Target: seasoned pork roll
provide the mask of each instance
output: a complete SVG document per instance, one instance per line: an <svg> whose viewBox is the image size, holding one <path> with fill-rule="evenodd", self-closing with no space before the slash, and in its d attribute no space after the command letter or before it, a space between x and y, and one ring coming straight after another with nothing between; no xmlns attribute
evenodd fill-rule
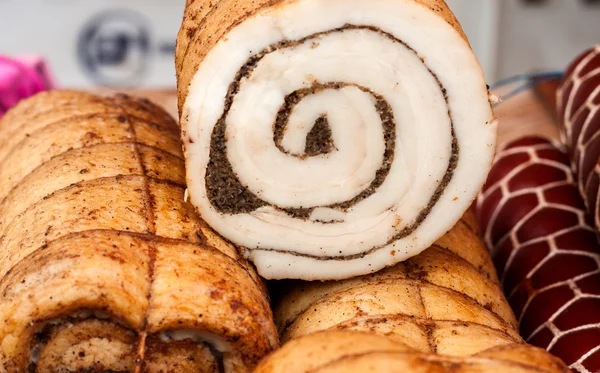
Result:
<svg viewBox="0 0 600 373"><path fill-rule="evenodd" d="M189 0L178 40L176 59L180 111L190 199L210 226L236 245L243 247L261 275L269 279L297 278L308 280L341 279L372 273L421 253L455 224L470 205L485 180L492 161L496 138L496 128L482 71L458 22L442 0L318 0L274 1L226 0L215 2Z"/></svg>
<svg viewBox="0 0 600 373"><path fill-rule="evenodd" d="M467 214L449 233L420 255L375 274L338 282L312 283L289 281L278 283L275 319L283 340L290 342L259 366L257 373L343 372L568 372L566 366L545 351L525 344L517 332L515 318L502 293L487 250L477 235L472 216Z"/></svg>
<svg viewBox="0 0 600 373"><path fill-rule="evenodd" d="M251 266L239 256L238 252L206 226L184 200L184 166L176 123L164 112L148 102L123 96L104 98L71 91L52 91L22 102L0 121L0 371L13 372L249 372L263 356L277 346L278 340L264 286Z"/></svg>
<svg viewBox="0 0 600 373"><path fill-rule="evenodd" d="M327 331L314 334L288 343L279 351L269 357L257 368L256 373L357 373L374 372L397 373L557 373L567 373L568 371L560 361L543 350L522 344L512 344L489 349L471 356L460 357L431 353L425 353L410 347L396 340L374 334L354 331Z"/></svg>

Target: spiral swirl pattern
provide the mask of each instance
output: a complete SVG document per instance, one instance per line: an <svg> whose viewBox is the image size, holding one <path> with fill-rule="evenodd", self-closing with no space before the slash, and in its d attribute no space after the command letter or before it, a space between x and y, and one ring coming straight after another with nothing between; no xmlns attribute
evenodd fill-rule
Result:
<svg viewBox="0 0 600 373"><path fill-rule="evenodd" d="M183 137L187 162L188 188L191 201L214 229L245 250L265 278L336 279L373 272L419 253L450 229L468 207L489 171L495 140L495 126L482 73L459 27L450 20L448 8L428 7L416 1L331 1L303 0L298 2L255 5L250 11L225 1L208 10L195 2L189 3L179 40L178 59ZM228 8L230 25L211 49L204 41L203 27ZM235 12L245 10L238 20Z"/></svg>

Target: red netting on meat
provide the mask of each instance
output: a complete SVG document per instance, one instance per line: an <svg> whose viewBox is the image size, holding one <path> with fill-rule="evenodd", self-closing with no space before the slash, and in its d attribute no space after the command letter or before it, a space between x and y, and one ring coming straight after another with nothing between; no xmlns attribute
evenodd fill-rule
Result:
<svg viewBox="0 0 600 373"><path fill-rule="evenodd" d="M593 218L596 227L600 229L599 187L600 175L600 167L598 163L600 156L600 44L579 56L567 69L562 83L557 93L558 116L561 123L562 134L571 160L571 166L576 175L579 192L583 197L588 211Z"/></svg>
<svg viewBox="0 0 600 373"><path fill-rule="evenodd" d="M499 153L485 188L476 203L476 212L484 230L484 237L490 249L505 291L519 321L522 335L528 342L549 350L567 362L575 372L600 372L600 313L600 251L596 231L586 213L584 202L579 193L577 180L571 171L567 154L549 141L538 137L528 137L512 143Z"/></svg>

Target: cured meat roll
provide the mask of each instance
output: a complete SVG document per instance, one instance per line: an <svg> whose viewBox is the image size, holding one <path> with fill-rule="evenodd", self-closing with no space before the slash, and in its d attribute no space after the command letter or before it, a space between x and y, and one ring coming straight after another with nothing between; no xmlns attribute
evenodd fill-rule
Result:
<svg viewBox="0 0 600 373"><path fill-rule="evenodd" d="M587 218L583 201L579 195L576 181L570 169L568 155L547 140L536 137L526 137L511 143L499 154L477 204L478 216L485 230L485 240L490 248L505 291L519 321L521 333L528 342L547 349L562 359L575 371L588 373L600 371L600 247L597 242L597 234L591 221Z"/></svg>
<svg viewBox="0 0 600 373"><path fill-rule="evenodd" d="M262 276L269 279L297 278L307 280L342 279L374 272L419 254L451 228L471 204L485 180L492 161L496 138L496 128L482 71L458 22L442 0L322 0L274 1L226 0L217 2L189 1L179 35L176 56L180 112L190 200L210 226L236 245L244 248Z"/></svg>
<svg viewBox="0 0 600 373"><path fill-rule="evenodd" d="M413 349L398 341L370 333L346 331L328 331L314 334L286 344L283 348L263 361L257 369L255 373L354 373L375 372L398 373L494 373L498 372L515 373L567 373L568 369L560 361L543 350L520 344L514 344L493 348L471 356L459 357L426 353Z"/></svg>
<svg viewBox="0 0 600 373"><path fill-rule="evenodd" d="M489 254L471 224L472 217L468 214L451 231L423 253L407 261L374 274L338 282L308 283L296 281L287 281L275 284L275 319L283 341L292 341L258 367L258 372L364 372L368 371L395 372L557 372L566 371L566 367L546 352L524 344L516 329L516 320L499 286Z"/></svg>
<svg viewBox="0 0 600 373"><path fill-rule="evenodd" d="M262 357L277 346L278 340L264 285L250 265L240 257L237 251L207 227L184 201L184 165L176 123L162 111L149 103L124 96L105 98L70 91L53 91L40 94L17 105L0 122L0 321L0 371L9 372L250 372Z"/></svg>
<svg viewBox="0 0 600 373"><path fill-rule="evenodd" d="M600 44L581 55L569 66L557 94L558 116L562 126L563 140L567 147L571 161L572 167L576 175L580 193L583 197L590 215L594 218L595 227L600 228L600 169L598 165L600 160Z"/></svg>

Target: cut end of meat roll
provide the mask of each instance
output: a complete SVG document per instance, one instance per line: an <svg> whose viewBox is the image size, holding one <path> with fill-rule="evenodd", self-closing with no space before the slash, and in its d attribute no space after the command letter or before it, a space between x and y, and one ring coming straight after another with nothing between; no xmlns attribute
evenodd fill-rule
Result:
<svg viewBox="0 0 600 373"><path fill-rule="evenodd" d="M131 372L135 370L136 364L136 333L110 320L106 316L81 313L68 318L53 320L44 325L35 335L35 341L31 349L26 371L43 373L62 372L98 371L121 372Z"/></svg>
<svg viewBox="0 0 600 373"><path fill-rule="evenodd" d="M164 373L168 372L245 373L252 371L261 358L278 346L278 339L266 293L266 287L253 268L237 251L204 223L184 200L185 172L177 124L166 113L148 102L125 96L106 98L72 91L51 91L21 102L0 121L0 295L0 372L14 373L121 372Z"/></svg>
<svg viewBox="0 0 600 373"><path fill-rule="evenodd" d="M204 2L189 2L178 39L177 60L180 111L190 199L207 223L233 243L246 249L246 255L255 263L260 274L269 279L296 278L311 280L341 279L374 272L419 254L454 225L470 205L485 180L492 161L496 138L496 127L482 71L458 23L443 1L387 0L300 0L291 2L275 1L223 1L212 6Z"/></svg>

